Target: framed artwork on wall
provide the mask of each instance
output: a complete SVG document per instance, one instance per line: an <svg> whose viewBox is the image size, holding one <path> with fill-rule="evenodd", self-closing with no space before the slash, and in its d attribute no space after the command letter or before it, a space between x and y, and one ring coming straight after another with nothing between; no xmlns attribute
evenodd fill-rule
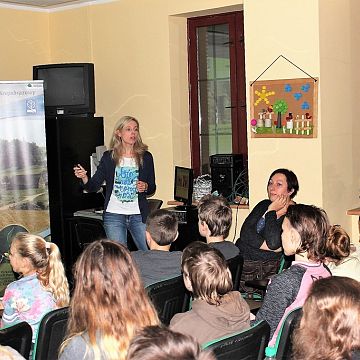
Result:
<svg viewBox="0 0 360 360"><path fill-rule="evenodd" d="M307 78L300 78L296 79L266 80L251 83L250 92L250 117L251 137L275 138L279 137L292 138L313 138L317 137L317 121L318 99L318 83L317 79Z"/></svg>

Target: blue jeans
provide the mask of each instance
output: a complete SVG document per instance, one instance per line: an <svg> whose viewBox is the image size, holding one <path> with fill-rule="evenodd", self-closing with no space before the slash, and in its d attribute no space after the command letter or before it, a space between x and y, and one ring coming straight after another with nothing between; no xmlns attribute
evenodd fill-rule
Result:
<svg viewBox="0 0 360 360"><path fill-rule="evenodd" d="M142 222L142 218L140 214L132 215L127 215L105 212L104 211L103 220L104 226L106 234L108 239L116 241L126 246L127 246L127 230L129 230L131 234L135 244L139 250L148 250L145 234L145 229L146 225Z"/></svg>

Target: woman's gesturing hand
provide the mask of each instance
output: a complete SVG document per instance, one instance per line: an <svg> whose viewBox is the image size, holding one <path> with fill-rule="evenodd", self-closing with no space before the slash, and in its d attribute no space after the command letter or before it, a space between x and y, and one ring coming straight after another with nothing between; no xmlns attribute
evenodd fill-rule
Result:
<svg viewBox="0 0 360 360"><path fill-rule="evenodd" d="M73 169L76 177L81 179L82 180L85 185L88 181L87 171L79 164L77 164Z"/></svg>

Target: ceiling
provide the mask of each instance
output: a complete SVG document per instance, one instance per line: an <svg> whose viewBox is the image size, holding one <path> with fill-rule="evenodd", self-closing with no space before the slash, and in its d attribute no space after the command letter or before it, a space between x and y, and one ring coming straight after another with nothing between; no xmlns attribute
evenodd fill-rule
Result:
<svg viewBox="0 0 360 360"><path fill-rule="evenodd" d="M49 8L55 8L61 6L68 5L85 3L96 2L96 0L7 0L0 0L0 4L4 5L8 4L15 5L28 6L46 9Z"/></svg>

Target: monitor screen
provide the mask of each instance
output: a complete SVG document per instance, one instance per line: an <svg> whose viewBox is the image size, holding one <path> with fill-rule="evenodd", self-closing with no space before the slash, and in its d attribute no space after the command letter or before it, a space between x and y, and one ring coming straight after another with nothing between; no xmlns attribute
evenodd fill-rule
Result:
<svg viewBox="0 0 360 360"><path fill-rule="evenodd" d="M184 205L190 206L192 204L193 186L193 170L194 169L176 166L175 167L174 193L174 200L180 201L184 203Z"/></svg>

